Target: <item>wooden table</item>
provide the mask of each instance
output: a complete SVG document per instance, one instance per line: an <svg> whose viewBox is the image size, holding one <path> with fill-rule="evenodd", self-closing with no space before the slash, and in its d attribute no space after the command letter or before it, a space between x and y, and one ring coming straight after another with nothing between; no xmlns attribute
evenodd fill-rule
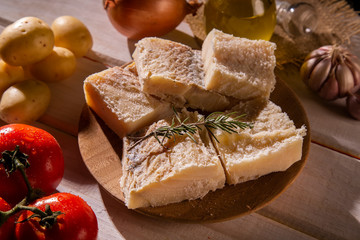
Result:
<svg viewBox="0 0 360 240"><path fill-rule="evenodd" d="M360 122L350 118L344 107L344 99L329 103L321 100L304 86L297 74L290 74L291 71L277 71L278 76L287 82L290 87L296 92L306 110L311 126L312 141L309 157L304 169L296 180L283 194L261 210L247 216L224 222L204 224L189 224L156 220L139 214L126 208L99 186L82 161L77 142L77 132L80 113L85 102L82 87L83 81L88 75L105 69L107 65L120 65L131 60L135 42L127 39L116 31L109 22L103 9L101 0L83 1L60 0L56 1L34 0L0 0L0 30L17 19L26 16L36 16L50 24L57 16L70 15L77 17L87 25L94 39L93 50L85 57L79 59L76 74L60 83L50 84L52 95L51 105L45 115L34 125L48 131L56 137L64 152L66 168L64 177L57 190L61 192L69 192L80 196L86 200L96 213L99 225L98 239L274 239L360 239ZM199 48L187 24L182 23L178 28L163 37L187 44L195 48Z"/></svg>

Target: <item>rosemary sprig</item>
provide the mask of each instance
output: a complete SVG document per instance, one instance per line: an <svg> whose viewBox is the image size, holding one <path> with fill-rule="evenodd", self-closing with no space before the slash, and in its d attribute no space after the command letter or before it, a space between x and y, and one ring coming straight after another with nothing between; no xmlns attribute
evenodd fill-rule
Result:
<svg viewBox="0 0 360 240"><path fill-rule="evenodd" d="M218 112L214 112L206 117L204 117L197 122L187 123L188 118L181 120L176 110L174 109L175 116L172 120L172 124L169 126L162 126L156 129L144 136L139 138L131 137L138 140L130 146L129 145L128 151L132 149L143 141L151 137L153 137L158 141L161 146L165 147L163 143L165 139L169 139L173 137L175 142L177 136L187 135L190 139L197 143L193 136L197 131L201 130L201 126L205 127L213 138L218 142L220 141L216 137L212 132L211 129L220 129L228 133L237 133L237 129L253 128L251 123L240 122L240 119L245 116L244 114L235 117L231 117L237 113L235 112L228 113ZM178 123L176 126L176 120ZM162 139L159 138L162 137Z"/></svg>

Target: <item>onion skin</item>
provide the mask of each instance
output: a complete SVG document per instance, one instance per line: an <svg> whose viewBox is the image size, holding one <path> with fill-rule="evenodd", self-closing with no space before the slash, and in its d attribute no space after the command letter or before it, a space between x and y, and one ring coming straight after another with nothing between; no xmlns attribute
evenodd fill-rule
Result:
<svg viewBox="0 0 360 240"><path fill-rule="evenodd" d="M185 0L103 0L103 5L112 24L120 33L131 39L137 40L145 37L154 36L160 36L165 34L176 28L178 24L182 21L187 13L188 13L189 5Z"/></svg>

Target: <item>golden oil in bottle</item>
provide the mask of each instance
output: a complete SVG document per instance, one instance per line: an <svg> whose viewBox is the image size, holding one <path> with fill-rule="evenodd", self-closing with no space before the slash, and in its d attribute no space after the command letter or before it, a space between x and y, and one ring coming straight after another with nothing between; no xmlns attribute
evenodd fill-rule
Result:
<svg viewBox="0 0 360 240"><path fill-rule="evenodd" d="M270 40L276 24L276 5L275 0L207 0L205 4L204 15L207 34L214 28L218 29L226 33L232 34L235 36L253 39L257 39Z"/></svg>

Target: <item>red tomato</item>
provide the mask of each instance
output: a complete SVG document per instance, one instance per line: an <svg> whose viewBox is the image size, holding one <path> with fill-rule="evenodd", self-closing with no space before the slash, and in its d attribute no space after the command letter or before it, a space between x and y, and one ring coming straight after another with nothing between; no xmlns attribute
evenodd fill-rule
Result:
<svg viewBox="0 0 360 240"><path fill-rule="evenodd" d="M46 228L41 226L38 218L32 218L22 223L17 223L15 227L15 235L17 240L43 240L47 239L56 240L62 240L66 239L77 240L92 240L97 238L98 226L96 216L90 206L81 198L69 193L58 193L39 199L30 206L34 206L44 211L46 205L50 205L50 209L54 212L59 210L63 213L57 217L56 223L50 228ZM18 221L25 219L34 214L29 211L24 211L19 217Z"/></svg>
<svg viewBox="0 0 360 240"><path fill-rule="evenodd" d="M3 240L9 240L13 239L14 227L14 217L10 217L4 224L0 226L0 239ZM0 199L0 211L7 211L11 209L11 207L6 201L1 198Z"/></svg>
<svg viewBox="0 0 360 240"><path fill-rule="evenodd" d="M54 137L44 130L31 126L23 124L11 124L0 127L0 153L6 150L13 151L18 144L20 151L28 155L28 161L31 165L25 170L32 187L40 189L45 194L52 194L59 184L64 174L64 162L62 150ZM17 203L25 197L28 191L25 183L19 171L14 172L8 177L2 164L0 164L0 197L4 198L8 203L13 204Z"/></svg>

